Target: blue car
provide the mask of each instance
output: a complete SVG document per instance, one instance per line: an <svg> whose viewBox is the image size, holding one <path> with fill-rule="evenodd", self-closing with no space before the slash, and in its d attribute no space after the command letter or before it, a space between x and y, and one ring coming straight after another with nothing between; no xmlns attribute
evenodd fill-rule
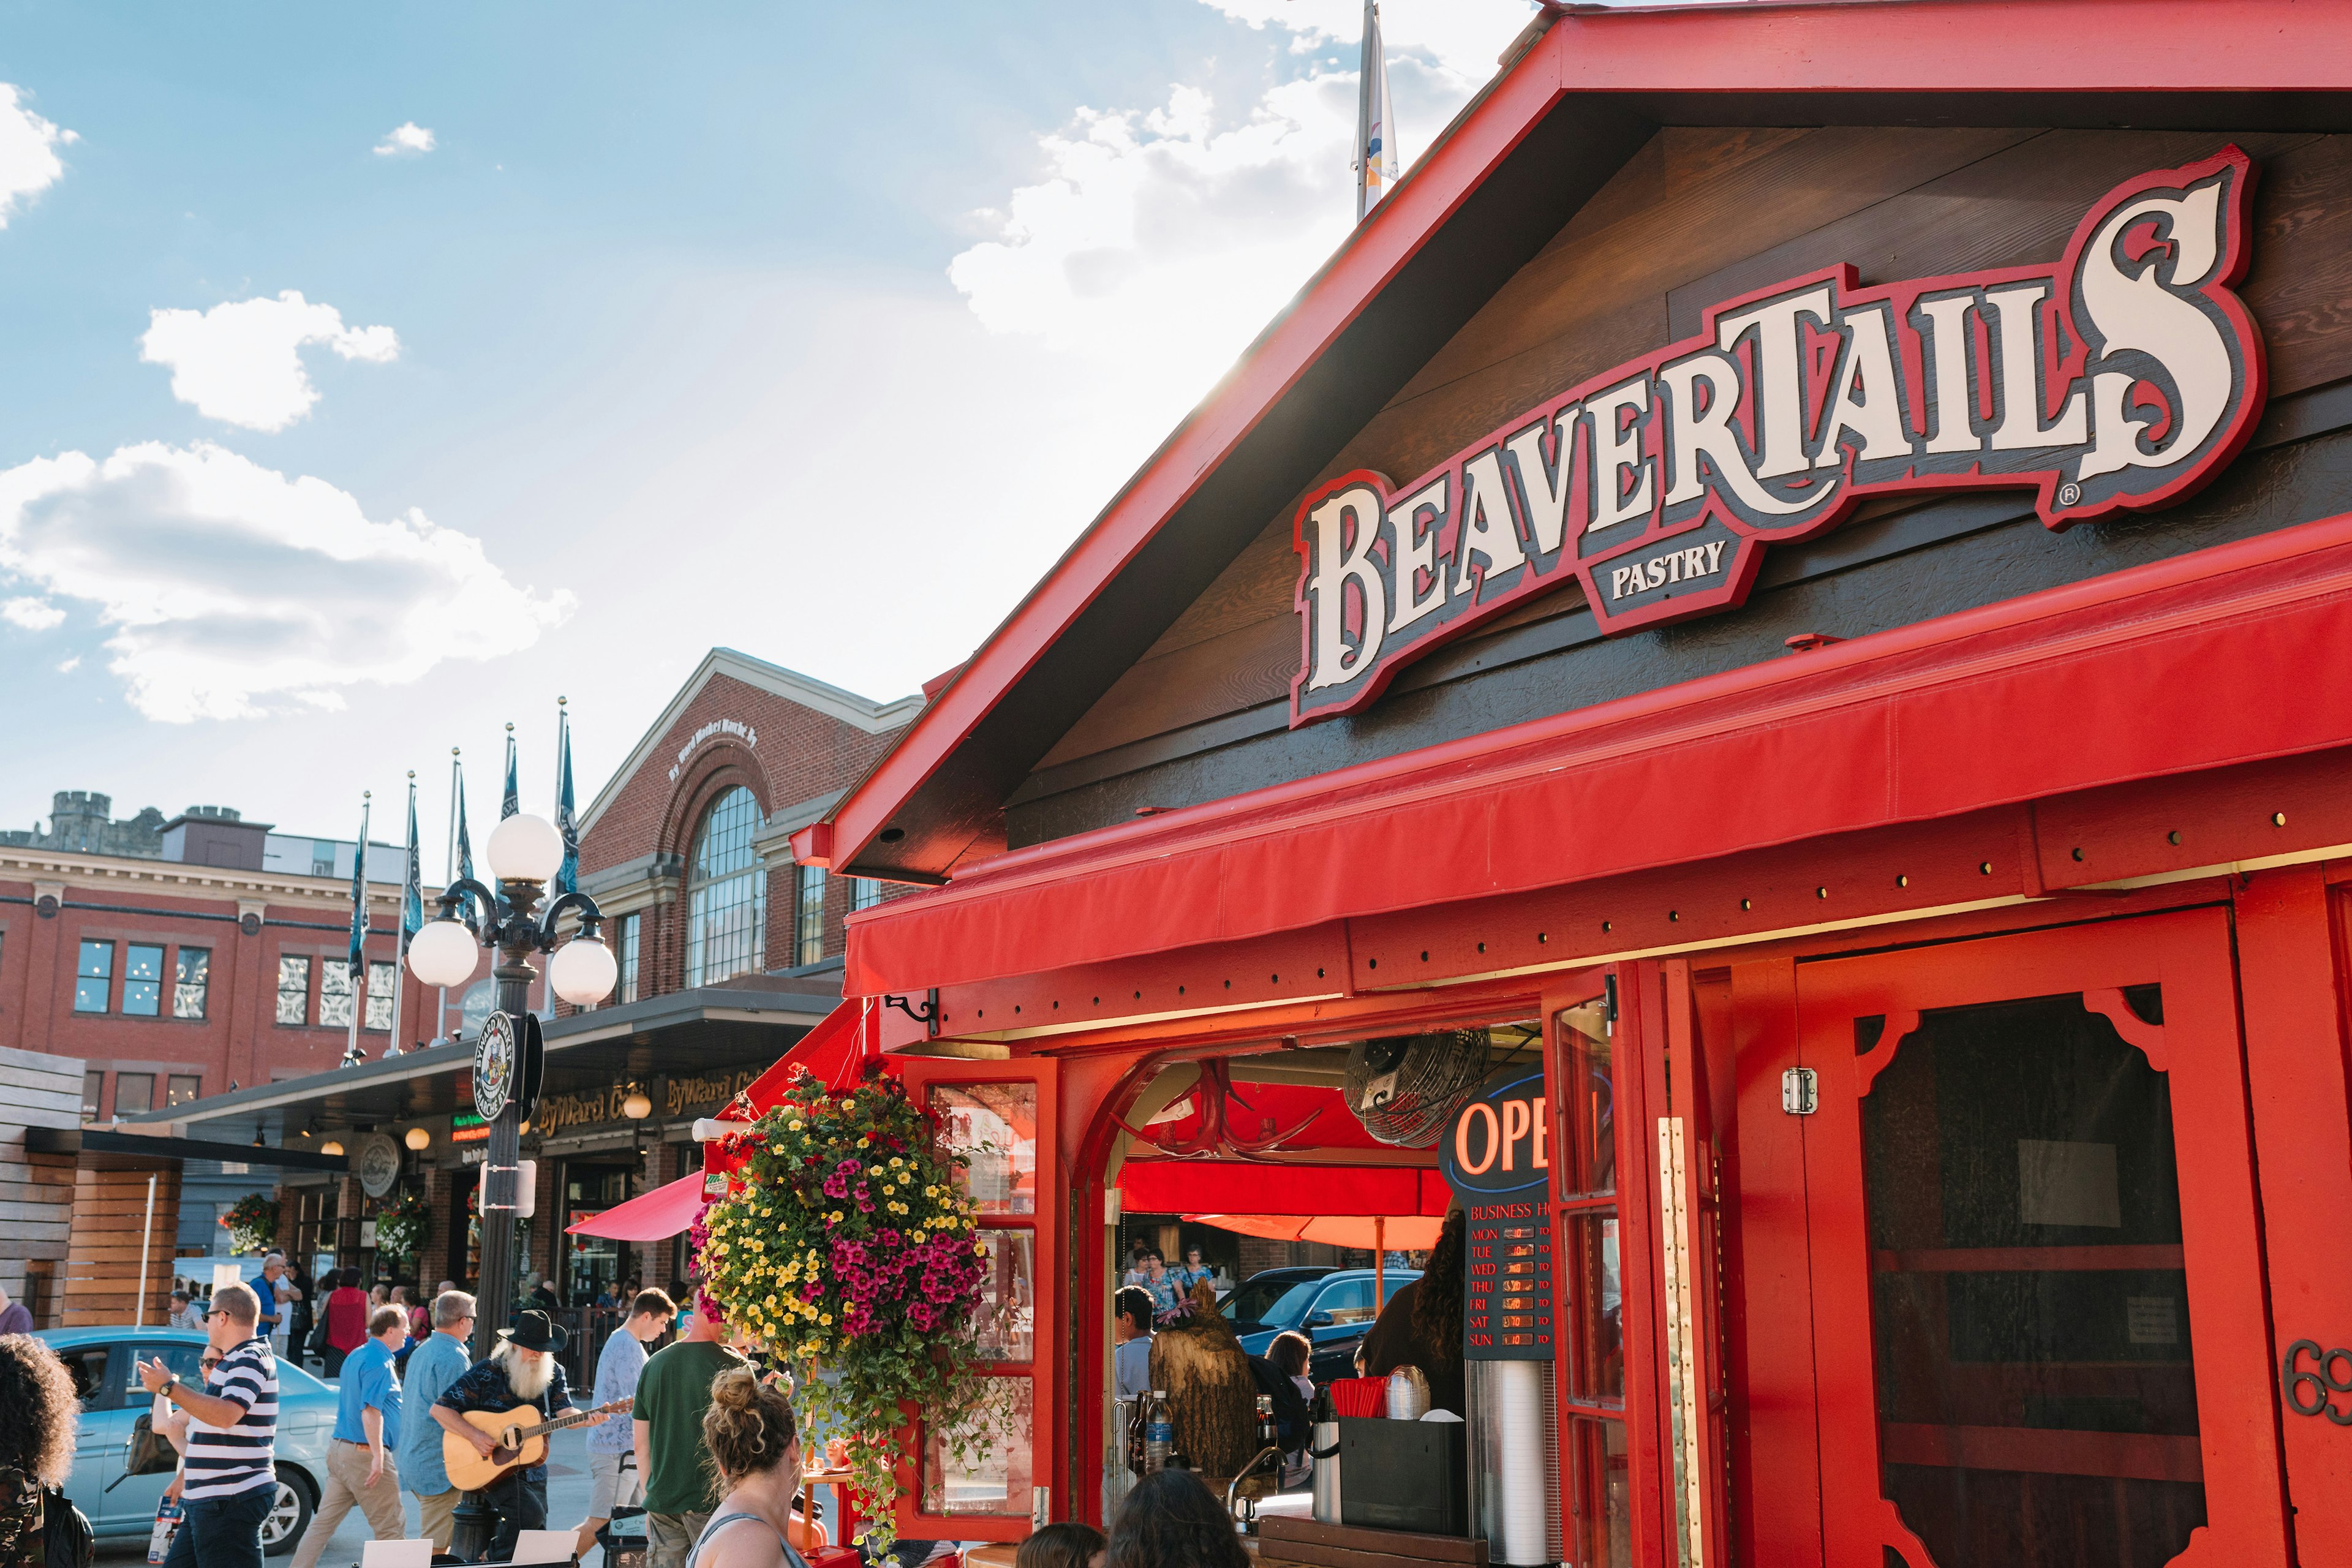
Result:
<svg viewBox="0 0 2352 1568"><path fill-rule="evenodd" d="M37 1331L66 1363L82 1405L74 1468L66 1489L70 1500L88 1517L100 1542L148 1538L172 1470L136 1475L125 1474L133 1423L152 1408L152 1398L139 1384L132 1363L159 1358L184 1380L201 1386L196 1367L207 1341L200 1331L186 1330L89 1327ZM291 1554L311 1518L326 1478L327 1447L337 1414L338 1391L282 1358L278 1364L281 1400L274 1448L278 1486L274 1507L262 1526L263 1549L270 1556Z"/></svg>
<svg viewBox="0 0 2352 1568"><path fill-rule="evenodd" d="M1220 1305L1247 1353L1263 1356L1277 1334L1291 1330L1306 1334L1314 1343L1308 1373L1318 1384L1353 1375L1353 1355L1379 1315L1374 1303L1375 1276L1373 1270L1294 1267L1265 1270L1242 1282ZM1417 1270L1391 1268L1381 1282L1381 1307L1402 1288L1420 1277Z"/></svg>

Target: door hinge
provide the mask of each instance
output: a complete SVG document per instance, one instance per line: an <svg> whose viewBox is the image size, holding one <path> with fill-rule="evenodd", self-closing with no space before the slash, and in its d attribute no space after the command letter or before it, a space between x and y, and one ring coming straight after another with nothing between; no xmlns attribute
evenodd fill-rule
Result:
<svg viewBox="0 0 2352 1568"><path fill-rule="evenodd" d="M1031 1513L1033 1529L1042 1530L1051 1521L1051 1488L1046 1486L1033 1486Z"/></svg>
<svg viewBox="0 0 2352 1568"><path fill-rule="evenodd" d="M1782 1078L1782 1107L1785 1114L1796 1116L1808 1116L1814 1113L1818 1105L1817 1075L1813 1069L1800 1067L1785 1069Z"/></svg>

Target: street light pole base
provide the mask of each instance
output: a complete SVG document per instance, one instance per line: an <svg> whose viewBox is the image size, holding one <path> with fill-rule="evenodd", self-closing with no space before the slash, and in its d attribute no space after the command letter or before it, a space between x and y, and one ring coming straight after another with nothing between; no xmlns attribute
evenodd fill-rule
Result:
<svg viewBox="0 0 2352 1568"><path fill-rule="evenodd" d="M449 1553L465 1563L479 1563L486 1557L499 1527L499 1515L487 1504L480 1491L469 1491L463 1494L460 1504L453 1514Z"/></svg>

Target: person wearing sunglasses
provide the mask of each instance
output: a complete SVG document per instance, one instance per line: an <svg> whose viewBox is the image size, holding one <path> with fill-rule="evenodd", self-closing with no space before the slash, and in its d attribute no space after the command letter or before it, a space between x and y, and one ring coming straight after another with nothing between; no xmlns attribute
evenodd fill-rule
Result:
<svg viewBox="0 0 2352 1568"><path fill-rule="evenodd" d="M404 1488L416 1496L420 1506L420 1535L434 1541L436 1552L446 1552L453 1532L454 1514L461 1495L452 1485L444 1461L440 1426L424 1415L470 1366L469 1342L476 1318L475 1297L450 1288L438 1294L430 1307L433 1332L411 1350L403 1380L407 1407L415 1414L403 1426L396 1466Z"/></svg>

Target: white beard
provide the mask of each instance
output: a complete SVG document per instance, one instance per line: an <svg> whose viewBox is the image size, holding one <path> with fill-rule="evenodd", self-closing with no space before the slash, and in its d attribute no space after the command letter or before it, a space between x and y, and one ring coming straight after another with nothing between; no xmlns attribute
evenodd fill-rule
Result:
<svg viewBox="0 0 2352 1568"><path fill-rule="evenodd" d="M496 1354L506 1363L506 1373L510 1391L520 1400L528 1402L535 1401L549 1388L556 1364L553 1355L539 1355L533 1364L525 1364L516 1348L509 1344L500 1346Z"/></svg>

